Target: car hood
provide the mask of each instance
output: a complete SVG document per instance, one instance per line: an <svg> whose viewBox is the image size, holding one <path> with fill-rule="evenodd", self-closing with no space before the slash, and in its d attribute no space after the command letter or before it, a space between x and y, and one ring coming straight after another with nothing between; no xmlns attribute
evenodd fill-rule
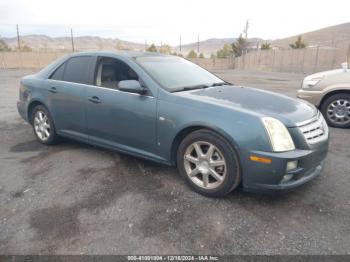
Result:
<svg viewBox="0 0 350 262"><path fill-rule="evenodd" d="M340 74L344 73L345 72L344 69L336 69L332 70L326 71L316 73L311 75L309 75L306 77L304 78L307 79L320 78L333 75Z"/></svg>
<svg viewBox="0 0 350 262"><path fill-rule="evenodd" d="M302 122L310 119L317 114L317 109L309 103L301 100L288 97L287 96L272 92L254 88L238 86L225 85L225 86L214 87L205 89L176 93L189 98L209 103L249 112L261 116L268 116L273 117L281 121L288 127L294 127L298 122Z"/></svg>

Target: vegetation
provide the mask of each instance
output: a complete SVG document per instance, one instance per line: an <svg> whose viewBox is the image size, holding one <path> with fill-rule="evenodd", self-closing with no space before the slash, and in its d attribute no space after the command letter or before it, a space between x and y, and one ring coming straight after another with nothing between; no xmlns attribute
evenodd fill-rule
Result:
<svg viewBox="0 0 350 262"><path fill-rule="evenodd" d="M203 59L204 58L205 58L203 53L200 53L199 56L199 58Z"/></svg>
<svg viewBox="0 0 350 262"><path fill-rule="evenodd" d="M215 59L216 57L217 56L213 53L211 53L210 57L211 59Z"/></svg>
<svg viewBox="0 0 350 262"><path fill-rule="evenodd" d="M165 54L171 54L171 49L170 45L164 44L166 45L162 45L159 49L159 52Z"/></svg>
<svg viewBox="0 0 350 262"><path fill-rule="evenodd" d="M271 49L271 44L266 41L267 42L262 43L261 48L261 50L267 50Z"/></svg>
<svg viewBox="0 0 350 262"><path fill-rule="evenodd" d="M152 43L146 50L146 51L151 52L157 52L157 50L156 46Z"/></svg>
<svg viewBox="0 0 350 262"><path fill-rule="evenodd" d="M6 41L4 41L0 39L0 51L11 51L11 48L4 42Z"/></svg>
<svg viewBox="0 0 350 262"><path fill-rule="evenodd" d="M22 44L21 47L21 51L26 52L32 52L33 51L31 47L30 46L26 44Z"/></svg>
<svg viewBox="0 0 350 262"><path fill-rule="evenodd" d="M233 53L232 46L228 44L224 44L223 48L218 50L216 56L218 58L226 58L230 57Z"/></svg>
<svg viewBox="0 0 350 262"><path fill-rule="evenodd" d="M116 45L116 49L119 50L125 50L125 48L122 42L120 41L118 41Z"/></svg>
<svg viewBox="0 0 350 262"><path fill-rule="evenodd" d="M238 57L242 55L244 51L246 51L248 48L248 44L249 44L246 38L243 37L242 34L238 38L235 43L232 44L232 49L235 56L236 57Z"/></svg>
<svg viewBox="0 0 350 262"><path fill-rule="evenodd" d="M289 45L292 49L301 49L306 47L306 45L304 41L303 41L301 36L298 36L297 40L293 43Z"/></svg>
<svg viewBox="0 0 350 262"><path fill-rule="evenodd" d="M188 53L187 58L193 58L191 59L196 58L197 58L197 53L193 50L192 50Z"/></svg>

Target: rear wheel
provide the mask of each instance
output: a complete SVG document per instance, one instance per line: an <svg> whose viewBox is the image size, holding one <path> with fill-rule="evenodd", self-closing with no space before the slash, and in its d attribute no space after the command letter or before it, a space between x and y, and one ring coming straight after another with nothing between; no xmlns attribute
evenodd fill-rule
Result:
<svg viewBox="0 0 350 262"><path fill-rule="evenodd" d="M226 195L239 185L241 180L240 167L237 155L233 148L227 141L217 134L209 130L203 129L189 134L180 144L177 155L177 165L180 173L191 187L197 192L206 196L215 197L220 197Z"/></svg>
<svg viewBox="0 0 350 262"><path fill-rule="evenodd" d="M324 101L321 106L321 110L327 122L330 126L343 128L350 127L350 94L340 93L342 94L336 94L331 96Z"/></svg>
<svg viewBox="0 0 350 262"><path fill-rule="evenodd" d="M32 124L35 136L37 137L38 141L44 144L49 144L47 145L55 144L58 140L57 134L56 134L53 121L48 111L44 106L40 105L38 105L33 109L32 114L31 121L32 119Z"/></svg>

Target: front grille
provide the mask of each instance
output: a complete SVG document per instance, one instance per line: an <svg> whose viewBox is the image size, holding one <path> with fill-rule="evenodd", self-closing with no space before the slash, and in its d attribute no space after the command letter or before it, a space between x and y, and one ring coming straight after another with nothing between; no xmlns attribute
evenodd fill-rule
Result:
<svg viewBox="0 0 350 262"><path fill-rule="evenodd" d="M302 133L309 144L314 144L322 141L327 139L328 137L328 126L321 113L319 112L317 116L314 118L308 121L301 123L298 124L299 129Z"/></svg>

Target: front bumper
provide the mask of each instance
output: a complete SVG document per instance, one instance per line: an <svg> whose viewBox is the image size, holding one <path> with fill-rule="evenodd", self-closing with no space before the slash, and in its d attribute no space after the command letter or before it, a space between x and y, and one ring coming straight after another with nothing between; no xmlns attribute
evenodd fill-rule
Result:
<svg viewBox="0 0 350 262"><path fill-rule="evenodd" d="M328 149L328 140L321 143L314 148L309 150L301 150L297 149L293 151L280 153L253 151L247 153L245 159L243 166L243 188L247 191L261 192L274 191L287 191L300 186L311 180L321 174L324 168L324 164ZM270 164L255 162L249 160L249 155L255 155L261 157L268 158L272 160ZM298 161L298 165L296 169L287 171L287 163L290 161ZM290 179L286 181L284 177L289 174Z"/></svg>
<svg viewBox="0 0 350 262"><path fill-rule="evenodd" d="M319 106L323 96L323 93L320 91L314 91L302 89L299 89L297 92L297 97L301 99L305 100L318 107Z"/></svg>

